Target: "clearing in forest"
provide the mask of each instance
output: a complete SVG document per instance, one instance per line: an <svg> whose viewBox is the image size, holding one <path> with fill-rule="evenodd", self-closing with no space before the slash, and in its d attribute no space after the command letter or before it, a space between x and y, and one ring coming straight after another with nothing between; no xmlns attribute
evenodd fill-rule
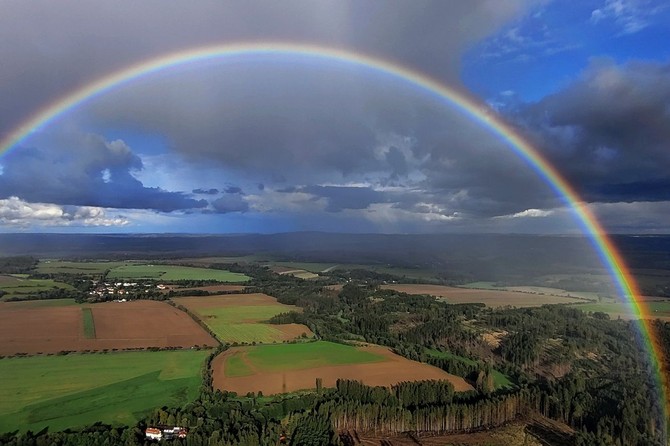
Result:
<svg viewBox="0 0 670 446"><path fill-rule="evenodd" d="M146 300L78 305L70 300L52 301L0 302L0 355L47 353L56 353L62 351L72 351L161 347L171 347L214 346L218 343L201 327L185 313L163 302Z"/></svg>
<svg viewBox="0 0 670 446"><path fill-rule="evenodd" d="M259 293L235 294L216 296L173 298L174 302L187 308L198 316L222 341L232 343L270 343L291 340L302 336L309 337L314 336L307 326L299 324L270 324L264 322L281 313L296 311L301 311L300 307L278 303L274 297Z"/></svg>
<svg viewBox="0 0 670 446"><path fill-rule="evenodd" d="M183 406L197 397L201 379L201 368L208 351L180 351L73 354L61 356L36 356L24 358L5 358L0 361L0 433L16 430L37 432L46 427L51 431L80 427L100 421L104 423L134 425L137 420L157 407L167 405L173 407Z"/></svg>
<svg viewBox="0 0 670 446"><path fill-rule="evenodd" d="M523 307L538 307L547 304L569 304L583 302L585 300L565 296L543 295L517 291L461 288L448 286L425 284L394 284L390 285L383 285L382 289L389 289L410 294L423 294L435 296L451 304L482 303L489 307L495 308L504 306Z"/></svg>
<svg viewBox="0 0 670 446"><path fill-rule="evenodd" d="M269 395L307 389L315 389L316 378L321 378L324 387L334 387L338 379L358 380L369 386L388 386L404 381L433 380L448 380L453 384L456 391L474 390L466 381L427 364L409 360L393 353L385 347L371 345L357 347L323 341L305 343L268 345L232 348L216 357L212 363L214 383L214 387L218 389L232 391L242 394L261 391L265 395Z"/></svg>

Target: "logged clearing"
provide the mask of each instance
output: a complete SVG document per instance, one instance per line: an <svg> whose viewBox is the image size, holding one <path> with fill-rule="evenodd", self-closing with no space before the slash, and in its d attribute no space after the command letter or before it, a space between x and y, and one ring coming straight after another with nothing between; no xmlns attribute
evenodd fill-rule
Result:
<svg viewBox="0 0 670 446"><path fill-rule="evenodd" d="M250 343L254 342L263 343L279 342L294 339L301 336L312 337L313 333L306 326L298 324L283 324L279 325L264 323L269 319L278 314L293 311L302 311L299 307L278 303L274 297L259 293L231 294L218 296L188 297L173 298L174 302L187 308L198 316L222 340L226 342Z"/></svg>
<svg viewBox="0 0 670 446"><path fill-rule="evenodd" d="M522 307L535 307L547 304L569 304L583 302L581 299L563 296L545 295L533 294L526 292L520 292L500 290L489 290L461 288L440 285L420 284L393 284L391 285L383 285L382 289L389 289L410 294L426 294L438 297L443 299L447 302L452 304L481 303L493 308L505 306Z"/></svg>
<svg viewBox="0 0 670 446"><path fill-rule="evenodd" d="M415 446L419 444L424 446L475 445L498 446L541 446L548 443L541 442L537 437L530 433L526 423L521 422L510 424L502 427L480 432L432 436L425 435L412 437L408 435L391 435L385 436L373 433L355 433L356 437L360 440L360 444L364 446L373 445L406 446ZM351 430L350 435L355 436Z"/></svg>
<svg viewBox="0 0 670 446"><path fill-rule="evenodd" d="M81 305L43 306L36 302L4 302L0 303L0 355L47 353L56 353L60 351L71 351L163 347L214 346L218 343L185 313L163 302L142 300L119 303L115 302ZM90 310L87 323L82 308Z"/></svg>
<svg viewBox="0 0 670 446"><path fill-rule="evenodd" d="M466 381L427 364L409 360L393 353L385 347L371 345L356 347L322 341L308 343L286 344L231 348L215 358L212 363L214 388L233 391L239 394L262 391L264 395L269 395L315 388L316 378L322 378L324 387L334 387L338 379L358 380L370 386L388 386L404 381L433 380L448 380L453 384L456 391L474 390Z"/></svg>

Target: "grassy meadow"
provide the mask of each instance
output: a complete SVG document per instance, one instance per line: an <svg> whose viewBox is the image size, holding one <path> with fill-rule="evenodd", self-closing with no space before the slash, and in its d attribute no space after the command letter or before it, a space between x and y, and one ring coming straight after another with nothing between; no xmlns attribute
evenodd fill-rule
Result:
<svg viewBox="0 0 670 446"><path fill-rule="evenodd" d="M28 279L28 278L16 275L0 275L0 291L4 292L3 300L12 297L19 297L33 294L58 288L69 290L73 289L70 285L49 279Z"/></svg>
<svg viewBox="0 0 670 446"><path fill-rule="evenodd" d="M196 398L201 379L201 369L208 351L167 351L163 352L142 352L54 356L37 356L22 358L5 358L0 361L0 432L23 430L39 431L47 426L53 431L82 426L99 421L112 424L132 424L156 407L167 405L183 405Z"/></svg>
<svg viewBox="0 0 670 446"><path fill-rule="evenodd" d="M152 279L166 281L193 280L209 280L223 282L247 282L250 278L243 274L220 270L201 268L170 265L137 264L127 265L119 266L111 270L107 276L109 280L122 279Z"/></svg>
<svg viewBox="0 0 670 446"><path fill-rule="evenodd" d="M265 345L250 347L247 353L247 359L256 369L268 372L294 370L318 367L337 365L371 363L385 361L384 357L371 352L360 350L352 346L323 341L288 344Z"/></svg>
<svg viewBox="0 0 670 446"><path fill-rule="evenodd" d="M301 329L295 326L287 333L286 326L264 323L274 316L286 312L300 310L296 307L285 305L266 295L250 294L243 295L232 295L225 297L183 298L174 298L175 302L192 309L201 319L222 341L230 343L272 343L295 338L301 336L303 332L311 338L312 334L308 328ZM197 302L211 302L204 305L198 305ZM236 300L232 305L231 300ZM215 303L220 302L220 307Z"/></svg>

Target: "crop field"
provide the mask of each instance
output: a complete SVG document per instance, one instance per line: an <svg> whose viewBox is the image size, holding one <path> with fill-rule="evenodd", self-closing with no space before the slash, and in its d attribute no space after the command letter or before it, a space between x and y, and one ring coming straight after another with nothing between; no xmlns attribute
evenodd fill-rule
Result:
<svg viewBox="0 0 670 446"><path fill-rule="evenodd" d="M607 313L613 319L621 318L627 320L636 319L640 318L637 314L633 313L627 304L622 302L605 302L601 303L592 303L576 305L574 307L586 312L598 312ZM666 321L670 321L670 300L651 300L641 304L646 310L642 317L645 319L658 319Z"/></svg>
<svg viewBox="0 0 670 446"><path fill-rule="evenodd" d="M269 269L274 272L281 275L291 275L298 278L305 279L313 279L319 277L319 275L313 272L308 271L304 269L298 269L290 267L284 266L274 266Z"/></svg>
<svg viewBox="0 0 670 446"><path fill-rule="evenodd" d="M58 288L69 290L73 289L70 285L49 279L28 279L24 277L5 275L0 275L0 290L7 294L3 298L24 296L40 292L41 291L46 291Z"/></svg>
<svg viewBox="0 0 670 446"><path fill-rule="evenodd" d="M134 352L99 354L72 354L64 356L38 356L23 358L5 358L0 361L0 433L19 429L38 431L48 426L51 431L79 427L99 421L104 423L133 425L140 417L163 405L181 406L195 399L201 382L201 368L208 351L164 351L160 352Z"/></svg>
<svg viewBox="0 0 670 446"><path fill-rule="evenodd" d="M205 291L209 293L221 293L236 292L243 291L246 287L242 285L234 285L218 284L216 285L210 285L199 287L189 287L181 288L173 286L169 286L168 290L181 291Z"/></svg>
<svg viewBox="0 0 670 446"><path fill-rule="evenodd" d="M194 280L209 280L223 282L247 282L250 278L243 274L220 270L170 265L136 264L117 266L110 271L107 277L112 280L117 279L153 279L165 281Z"/></svg>
<svg viewBox="0 0 670 446"><path fill-rule="evenodd" d="M60 302L42 301L18 302L0 302L0 355L47 353L56 353L62 351L102 350L155 347L171 347L214 346L218 343L185 313L163 302L153 301L109 302L97 304L77 305L67 299Z"/></svg>
<svg viewBox="0 0 670 446"><path fill-rule="evenodd" d="M359 380L370 386L389 386L402 381L410 381L430 379L451 381L457 391L473 390L471 386L463 379L449 374L435 367L398 356L386 348L379 346L363 346L357 347L322 341L316 342L239 347L230 349L215 358L212 363L214 383L214 388L236 392L240 394L262 391L264 395L269 395L315 388L316 378L321 378L324 387L334 387L337 379Z"/></svg>
<svg viewBox="0 0 670 446"><path fill-rule="evenodd" d="M440 298L448 303L456 304L473 303L484 303L486 306L495 308L504 306L523 307L534 307L549 304L569 304L581 302L584 300L570 297L534 294L525 292L498 290L461 288L438 285L418 284L395 284L391 285L383 285L382 288L387 289L391 289L410 294L427 294Z"/></svg>
<svg viewBox="0 0 670 446"><path fill-rule="evenodd" d="M300 337L303 333L309 337L314 336L307 326L296 324L268 324L263 322L278 314L291 311L301 311L298 307L278 303L275 298L263 294L255 293L253 294L232 294L219 296L189 297L173 298L174 302L187 308L198 315L220 339L226 342L250 343L254 342L261 343L279 342Z"/></svg>

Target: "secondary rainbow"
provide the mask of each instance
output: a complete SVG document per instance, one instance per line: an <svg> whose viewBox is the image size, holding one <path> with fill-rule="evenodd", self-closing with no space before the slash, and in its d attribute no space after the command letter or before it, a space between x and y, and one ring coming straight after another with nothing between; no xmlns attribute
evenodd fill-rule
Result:
<svg viewBox="0 0 670 446"><path fill-rule="evenodd" d="M461 111L484 126L503 141L547 182L574 212L585 234L589 236L603 263L610 272L622 297L628 302L631 312L640 318L639 327L644 346L649 352L652 366L662 393L664 413L666 420L670 396L665 378L661 372L662 352L650 322L643 318L649 311L622 257L595 217L573 188L551 164L546 160L514 129L497 116L487 107L455 89L450 88L426 75L403 66L374 57L340 49L293 43L256 42L236 44L206 46L176 52L141 62L110 74L69 93L41 110L0 141L0 155L17 146L34 131L49 124L63 113L81 104L122 85L163 70L193 62L252 55L263 56L298 56L339 62L382 73L405 82L438 98Z"/></svg>

